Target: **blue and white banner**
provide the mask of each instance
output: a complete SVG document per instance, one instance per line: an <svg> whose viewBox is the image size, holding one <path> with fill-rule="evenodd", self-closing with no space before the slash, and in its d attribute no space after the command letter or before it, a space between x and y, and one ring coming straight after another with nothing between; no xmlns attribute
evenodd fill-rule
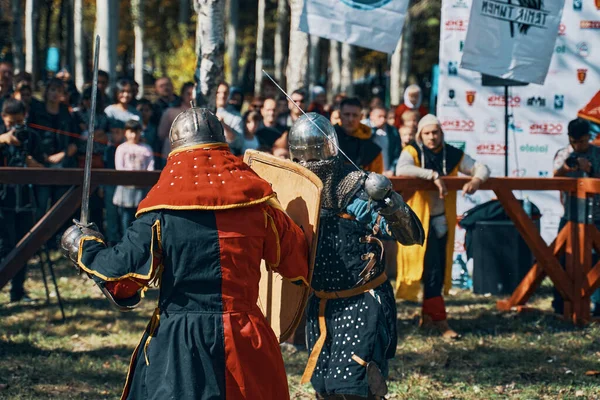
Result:
<svg viewBox="0 0 600 400"><path fill-rule="evenodd" d="M401 35L408 6L409 0L305 0L299 28L303 32L313 35L375 50L391 54L395 50Z"/></svg>
<svg viewBox="0 0 600 400"><path fill-rule="evenodd" d="M507 79L538 84L544 84L554 50L565 0L473 0L462 60L461 67L467 69Z"/></svg>

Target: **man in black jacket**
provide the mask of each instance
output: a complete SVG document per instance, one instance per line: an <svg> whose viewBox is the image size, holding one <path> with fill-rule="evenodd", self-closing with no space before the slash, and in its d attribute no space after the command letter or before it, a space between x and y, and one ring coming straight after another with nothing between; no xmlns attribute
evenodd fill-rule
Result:
<svg viewBox="0 0 600 400"><path fill-rule="evenodd" d="M2 107L2 124L0 124L0 167L44 167L39 161L41 157L35 152L40 148L36 144L36 136L28 130L25 124L25 105L19 101L11 98L5 100ZM33 226L36 208L32 189L30 185L18 185L0 184L0 233L0 259L4 258L16 245L22 236ZM10 298L11 302L30 300L24 289L24 283L26 275L26 268L24 265L11 281Z"/></svg>

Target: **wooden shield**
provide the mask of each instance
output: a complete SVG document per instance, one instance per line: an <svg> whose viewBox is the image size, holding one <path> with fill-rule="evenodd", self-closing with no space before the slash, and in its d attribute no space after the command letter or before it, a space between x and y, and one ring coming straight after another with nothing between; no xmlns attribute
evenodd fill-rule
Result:
<svg viewBox="0 0 600 400"><path fill-rule="evenodd" d="M313 173L307 169L289 160L279 158L267 153L247 149L243 160L262 178L270 183L282 207L295 223L302 227L309 245L309 272L308 277L310 282L312 275L316 253L322 184L321 180ZM291 336L300 322L308 297L310 289L303 286L294 285L277 274L267 270L263 260L258 304L281 343Z"/></svg>

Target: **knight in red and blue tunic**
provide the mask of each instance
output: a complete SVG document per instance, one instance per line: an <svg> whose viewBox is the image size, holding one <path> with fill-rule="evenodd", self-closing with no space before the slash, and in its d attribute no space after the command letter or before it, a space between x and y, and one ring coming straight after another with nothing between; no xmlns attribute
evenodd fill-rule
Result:
<svg viewBox="0 0 600 400"><path fill-rule="evenodd" d="M265 260L268 268L297 283L307 285L308 263L308 248L303 232L279 207L271 186L228 150L218 121L208 110L193 108L181 114L173 123L171 138L174 148L156 184L139 206L136 219L128 229L121 243L108 249L100 235L89 227L74 226L63 236L63 247L75 262L117 301L130 298L142 289L156 282L160 288L158 305L132 357L122 398L134 400L149 399L207 400L211 399L289 399L286 373L277 338L257 305L261 260ZM189 140L194 134L210 140Z"/></svg>

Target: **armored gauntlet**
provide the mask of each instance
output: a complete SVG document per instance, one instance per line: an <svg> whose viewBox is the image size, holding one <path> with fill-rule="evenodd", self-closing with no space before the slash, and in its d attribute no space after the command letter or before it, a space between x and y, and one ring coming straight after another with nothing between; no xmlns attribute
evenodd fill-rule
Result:
<svg viewBox="0 0 600 400"><path fill-rule="evenodd" d="M382 175L374 173L370 173L365 183L365 190L371 200L377 204L379 214L384 217L387 224L388 233L396 239L400 243L404 245L412 245L417 244L422 245L424 242L424 230L420 221L416 215L412 210L404 201L401 195L397 193L393 190L391 181L386 177Z"/></svg>
<svg viewBox="0 0 600 400"><path fill-rule="evenodd" d="M104 241L104 237L98 230L97 226L93 223L86 225L82 225L76 220L74 220L75 224L68 228L63 235L61 239L61 249L64 255L70 259L76 266L77 264L81 237L88 236L97 238Z"/></svg>

